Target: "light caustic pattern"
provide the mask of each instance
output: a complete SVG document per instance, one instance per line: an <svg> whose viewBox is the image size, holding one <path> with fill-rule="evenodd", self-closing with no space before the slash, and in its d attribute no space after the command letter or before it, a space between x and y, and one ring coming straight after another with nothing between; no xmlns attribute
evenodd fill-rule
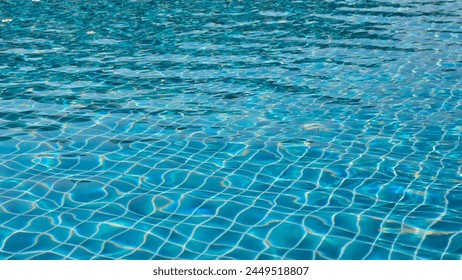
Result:
<svg viewBox="0 0 462 280"><path fill-rule="evenodd" d="M460 259L462 254L462 85L462 33L462 1L193 1L41 1L1 1L0 13L0 259Z"/></svg>

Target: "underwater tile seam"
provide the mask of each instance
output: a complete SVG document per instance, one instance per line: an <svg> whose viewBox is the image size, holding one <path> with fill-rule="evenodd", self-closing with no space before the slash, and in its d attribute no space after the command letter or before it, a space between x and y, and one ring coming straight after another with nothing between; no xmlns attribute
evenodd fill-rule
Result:
<svg viewBox="0 0 462 280"><path fill-rule="evenodd" d="M0 3L0 259L331 259L385 259L462 259L462 98L461 23L462 3L421 1L315 2L305 1L199 1L192 5L186 0L165 3L156 1L98 1L94 3L8 0Z"/></svg>

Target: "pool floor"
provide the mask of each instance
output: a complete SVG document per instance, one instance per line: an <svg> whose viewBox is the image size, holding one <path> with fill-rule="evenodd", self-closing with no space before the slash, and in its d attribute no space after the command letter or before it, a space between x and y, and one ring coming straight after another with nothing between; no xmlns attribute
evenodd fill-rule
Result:
<svg viewBox="0 0 462 280"><path fill-rule="evenodd" d="M300 260L323 259L383 260L394 259L462 259L462 29L462 1L214 1L0 1L0 259L289 259Z"/></svg>

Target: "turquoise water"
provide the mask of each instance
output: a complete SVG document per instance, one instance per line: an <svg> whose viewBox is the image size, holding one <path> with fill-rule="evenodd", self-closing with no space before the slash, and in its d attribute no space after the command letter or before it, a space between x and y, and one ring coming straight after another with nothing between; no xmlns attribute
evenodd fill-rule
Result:
<svg viewBox="0 0 462 280"><path fill-rule="evenodd" d="M462 1L273 1L219 0L197 1L0 1L0 259L462 259Z"/></svg>

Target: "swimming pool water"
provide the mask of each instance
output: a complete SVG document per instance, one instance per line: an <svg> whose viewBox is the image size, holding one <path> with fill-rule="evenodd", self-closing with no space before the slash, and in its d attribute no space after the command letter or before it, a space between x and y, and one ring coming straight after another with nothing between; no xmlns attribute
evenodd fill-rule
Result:
<svg viewBox="0 0 462 280"><path fill-rule="evenodd" d="M0 1L0 259L462 259L462 1L452 1L268 1L264 0L150 1Z"/></svg>

